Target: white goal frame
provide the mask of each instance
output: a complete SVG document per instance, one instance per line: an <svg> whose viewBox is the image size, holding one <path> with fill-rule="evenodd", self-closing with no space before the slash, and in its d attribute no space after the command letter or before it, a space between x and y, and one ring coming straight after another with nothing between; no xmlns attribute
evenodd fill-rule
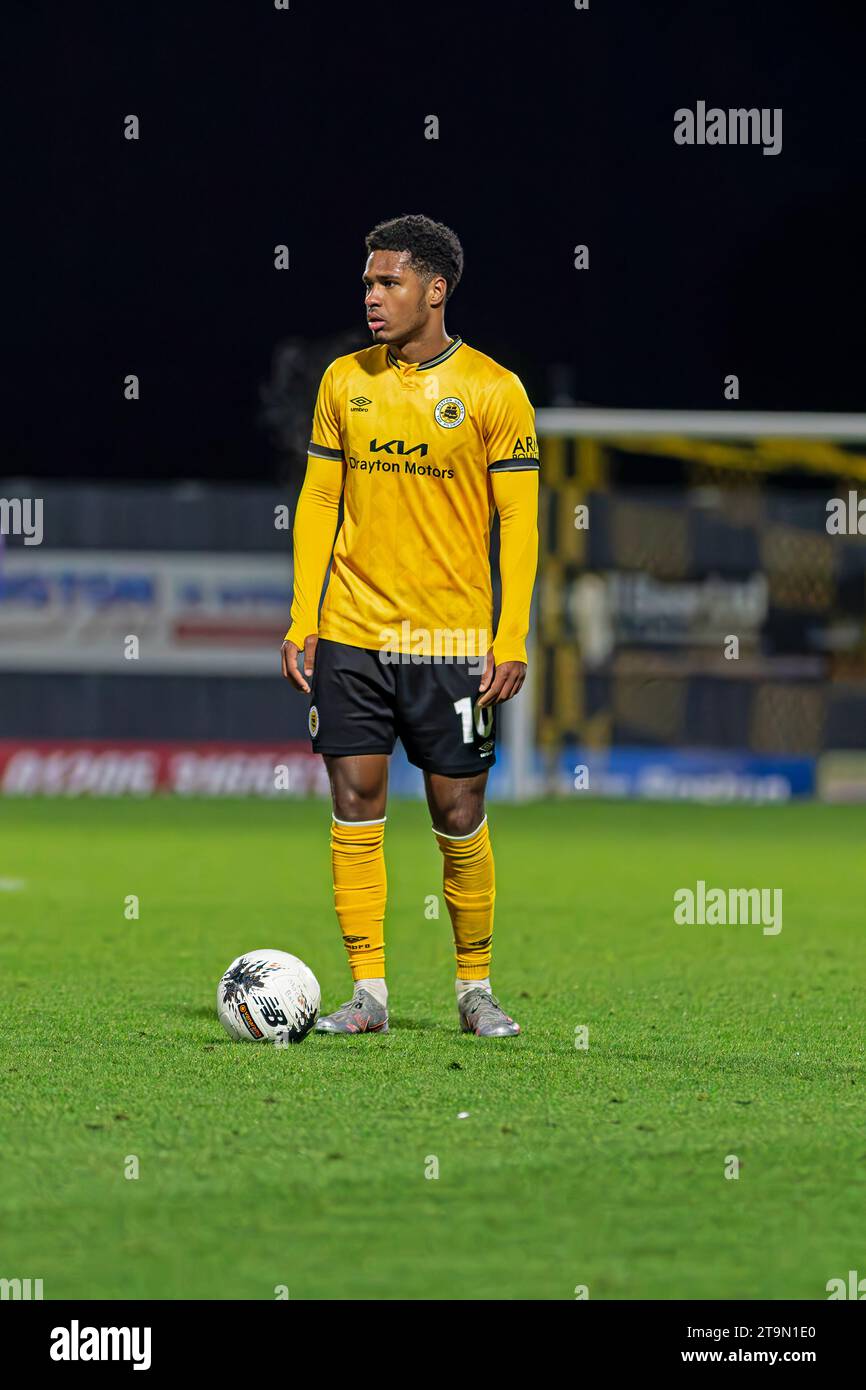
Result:
<svg viewBox="0 0 866 1390"><path fill-rule="evenodd" d="M833 440L839 442L866 442L866 414L809 412L767 412L740 410L734 406L729 410L677 410L576 407L539 408L536 413L536 425L539 441L552 437L589 437L601 440L628 437L680 436L713 439L772 439ZM541 793L533 768L537 702L535 679L527 680L518 698L504 708L502 745L507 754L509 771L506 799L519 802L531 800ZM537 599L533 599L526 653L531 670L536 656ZM544 481L543 447L541 451L541 477Z"/></svg>

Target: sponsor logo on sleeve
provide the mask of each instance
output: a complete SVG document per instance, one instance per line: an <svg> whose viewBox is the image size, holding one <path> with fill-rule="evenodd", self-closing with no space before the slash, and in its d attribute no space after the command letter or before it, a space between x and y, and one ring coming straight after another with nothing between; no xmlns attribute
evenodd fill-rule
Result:
<svg viewBox="0 0 866 1390"><path fill-rule="evenodd" d="M538 459L538 443L535 437L530 435L523 438L518 437L515 442L512 452L512 458L527 458Z"/></svg>

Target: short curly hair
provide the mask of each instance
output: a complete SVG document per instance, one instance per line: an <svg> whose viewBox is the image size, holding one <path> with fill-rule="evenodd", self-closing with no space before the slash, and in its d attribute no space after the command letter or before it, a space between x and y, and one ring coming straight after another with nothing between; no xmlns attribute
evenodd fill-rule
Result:
<svg viewBox="0 0 866 1390"><path fill-rule="evenodd" d="M428 280L435 275L442 275L447 281L446 302L450 297L462 277L464 258L463 250L457 235L445 225L420 214L407 215L380 223L366 236L365 243L368 254L378 250L408 252L411 266L423 279Z"/></svg>

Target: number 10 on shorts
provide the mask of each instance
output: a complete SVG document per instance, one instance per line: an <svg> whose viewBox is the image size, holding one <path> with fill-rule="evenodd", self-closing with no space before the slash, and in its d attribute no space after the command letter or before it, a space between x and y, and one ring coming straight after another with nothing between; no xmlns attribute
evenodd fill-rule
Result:
<svg viewBox="0 0 866 1390"><path fill-rule="evenodd" d="M474 740L473 721L473 703L471 697L467 696L453 703L453 708L461 719L463 744L472 744ZM476 705L474 709L475 722L475 730L480 738L487 738L490 734L493 722L493 706L483 707Z"/></svg>

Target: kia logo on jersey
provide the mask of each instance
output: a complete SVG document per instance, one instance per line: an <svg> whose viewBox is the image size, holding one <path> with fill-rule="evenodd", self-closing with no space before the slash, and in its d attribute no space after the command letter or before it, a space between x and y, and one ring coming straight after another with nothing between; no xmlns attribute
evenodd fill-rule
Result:
<svg viewBox="0 0 866 1390"><path fill-rule="evenodd" d="M370 452L385 452L389 454L395 452L400 455L408 455L418 451L421 457L427 456L428 447L426 443L422 443L406 448L403 440L392 440L379 444L374 437L370 442Z"/></svg>

